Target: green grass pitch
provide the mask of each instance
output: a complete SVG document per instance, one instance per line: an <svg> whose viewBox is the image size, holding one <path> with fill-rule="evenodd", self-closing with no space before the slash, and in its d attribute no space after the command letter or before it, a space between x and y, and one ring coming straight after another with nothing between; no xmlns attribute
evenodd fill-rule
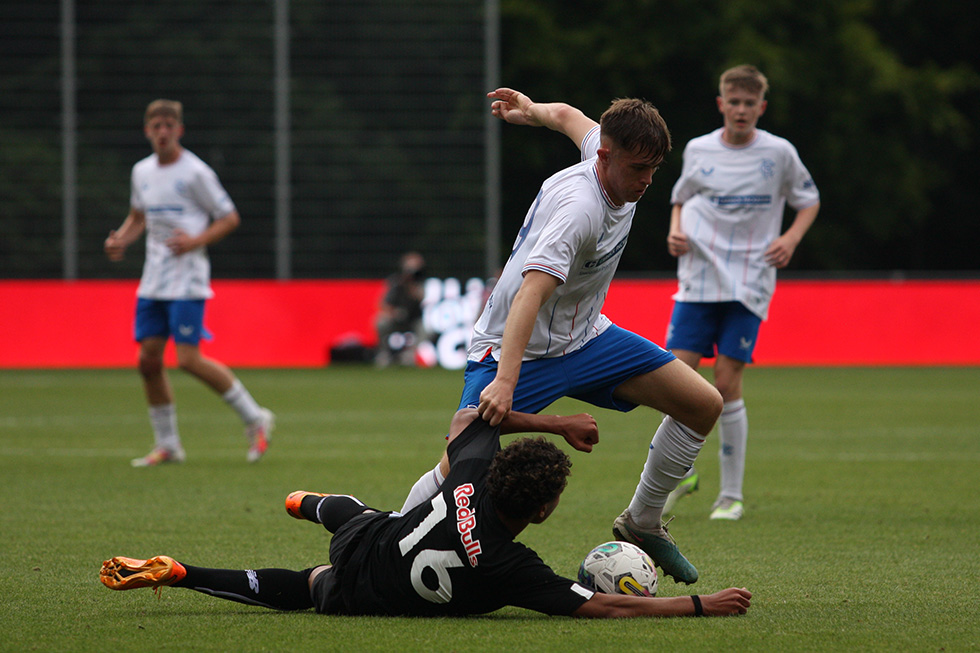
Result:
<svg viewBox="0 0 980 653"><path fill-rule="evenodd" d="M155 469L132 469L128 460L149 451L152 438L136 371L0 371L0 651L602 651L606 650L791 651L963 651L980 647L980 368L855 369L752 368L745 378L750 423L745 518L738 523L711 522L706 518L717 489L717 435L712 434L698 461L703 487L682 501L671 529L682 549L701 571L701 580L691 589L661 578L660 595L705 593L736 584L754 591L751 612L739 618L602 621L551 618L510 607L488 616L461 619L351 618L275 612L175 589L110 592L97 581L98 568L105 557L167 554L192 564L230 568L279 567L299 569L326 562L327 534L319 527L287 517L282 499L294 489L352 493L376 508L398 508L412 482L436 462L461 386L461 372L336 366L313 370L241 370L240 375L257 399L278 413L278 428L267 456L255 466L245 463L246 446L238 420L217 397L180 372L172 372L187 463ZM611 537L610 525L632 494L658 414L643 408L620 415L563 399L548 412L591 412L598 418L601 441L591 456L572 451L572 477L555 516L520 537L561 573L572 576L585 552Z"/></svg>

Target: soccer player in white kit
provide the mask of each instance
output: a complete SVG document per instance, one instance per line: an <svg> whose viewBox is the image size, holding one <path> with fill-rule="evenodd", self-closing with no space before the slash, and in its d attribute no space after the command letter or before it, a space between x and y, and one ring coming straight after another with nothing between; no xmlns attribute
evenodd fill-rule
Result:
<svg viewBox="0 0 980 653"><path fill-rule="evenodd" d="M564 395L623 412L644 404L666 414L646 452L647 459L631 503L613 523L614 536L641 546L674 581L692 583L698 579L697 569L681 554L661 523L662 506L695 458L721 411L721 398L711 384L663 348L612 323L600 312L630 231L635 205L651 182L654 173L670 149L670 133L656 109L647 102L631 99L615 100L598 124L566 104L535 104L526 96L508 88L491 92L493 114L513 124L543 125L569 136L582 150L583 161L548 178L527 214L508 261L473 332L460 407L476 407L483 419L495 426L513 411L536 413ZM446 458L413 486L403 512L428 499L438 489L450 468Z"/></svg>
<svg viewBox="0 0 980 653"><path fill-rule="evenodd" d="M754 66L741 65L722 73L717 106L724 119L724 126L690 141L684 149L682 174L672 189L668 252L678 258L678 289L665 344L679 359L697 369L703 357L714 358L713 380L725 403L719 424L720 489L709 518L738 521L744 514L743 489L748 423L742 389L743 371L751 360L761 322L766 319L776 280L776 269L785 267L820 210L819 192L791 142L755 127L766 108L767 79ZM671 512L677 500L698 487L698 474L693 468L669 498L664 512ZM789 228L780 235L786 203L797 212Z"/></svg>
<svg viewBox="0 0 980 653"><path fill-rule="evenodd" d="M248 444L247 461L256 462L265 453L274 423L273 412L260 406L226 365L202 355L198 344L205 335L203 320L205 301L214 295L210 286L210 264L205 247L224 238L240 225L240 215L212 168L179 143L184 132L182 103L169 100L157 100L150 103L144 115L144 133L155 152L134 165L132 172L130 212L120 227L108 236L103 246L110 261L122 260L126 248L147 232L146 257L137 294L135 338L140 344L138 368L143 380L156 445L148 455L131 461L135 467L155 466L164 463L183 462L185 454L178 432L173 392L164 367L164 351L167 341L173 337L179 366L212 388L238 413L244 424Z"/></svg>

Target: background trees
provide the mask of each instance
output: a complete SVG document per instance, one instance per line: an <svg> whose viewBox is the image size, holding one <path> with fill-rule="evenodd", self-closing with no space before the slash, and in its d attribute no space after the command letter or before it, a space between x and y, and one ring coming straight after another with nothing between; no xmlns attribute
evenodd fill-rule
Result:
<svg viewBox="0 0 980 653"><path fill-rule="evenodd" d="M614 97L641 96L658 104L672 130L676 147L638 208L636 225L620 269L629 274L672 274L675 265L665 248L669 195L686 141L721 125L714 104L718 74L728 66L746 62L757 64L770 78L769 110L759 125L794 142L822 191L823 209L789 271L849 274L887 271L965 273L978 271L976 244L980 62L975 4L944 0L835 0L816 4L792 0L616 0L501 0L501 82L542 101L567 100L596 118ZM291 0L294 276L383 276L405 248L421 249L437 275L483 274L483 161L482 0L339 0L326 5L314 0ZM139 132L141 110L155 96L183 99L188 110L188 145L216 168L246 218L235 242L214 259L217 276L272 276L273 228L272 49L270 4L264 0L177 2L159 6L100 0L77 7L80 275L133 277L139 265L107 266L101 254L101 240L126 212L129 166L149 151ZM0 277L58 277L61 271L61 62L58 7L17 0L0 6ZM543 178L578 159L575 145L547 131L502 126L502 235L504 256Z"/></svg>
<svg viewBox="0 0 980 653"><path fill-rule="evenodd" d="M504 0L504 82L541 101L564 99L597 118L613 97L642 96L659 106L673 132L674 150L638 208L638 218L622 270L674 270L665 247L670 189L679 172L683 147L689 139L721 125L714 103L719 74L738 63L756 63L770 78L769 108L759 125L794 142L822 192L821 216L797 253L792 269L821 271L978 270L976 223L979 195L976 189L980 84L975 7L955 2L844 0L816 4L792 1L706 0L700 2L628 0L610 3L569 3L558 0ZM576 148L552 134L513 129L504 129L505 173L504 216L519 221L543 174L573 159Z"/></svg>

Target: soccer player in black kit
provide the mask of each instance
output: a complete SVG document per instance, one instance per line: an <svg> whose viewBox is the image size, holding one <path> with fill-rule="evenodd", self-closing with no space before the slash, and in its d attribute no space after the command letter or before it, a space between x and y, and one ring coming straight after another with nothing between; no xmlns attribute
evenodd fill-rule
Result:
<svg viewBox="0 0 980 653"><path fill-rule="evenodd" d="M99 578L111 590L169 586L187 588L229 600L281 610L314 609L323 614L442 616L485 614L510 604L548 614L582 617L612 617L696 615L717 616L743 614L749 608L751 594L744 588L730 588L708 595L651 598L598 593L556 573L530 549L513 540L527 525L544 522L557 506L571 466L568 456L545 438L519 438L501 450L498 436L503 432L544 432L562 435L573 447L587 452L598 439L594 418L587 415L564 417L514 413L497 428L479 418L475 409L462 409L452 419L448 451L452 469L437 494L408 513L378 512L350 496L297 491L286 497L286 510L294 517L322 524L333 536L328 554L332 564L296 571L282 569L232 570L195 567L162 555L147 560L117 557L104 562Z"/></svg>

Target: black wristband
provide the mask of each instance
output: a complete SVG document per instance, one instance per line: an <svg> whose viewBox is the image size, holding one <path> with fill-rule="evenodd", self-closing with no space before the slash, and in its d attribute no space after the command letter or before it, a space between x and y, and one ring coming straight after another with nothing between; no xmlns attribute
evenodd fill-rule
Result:
<svg viewBox="0 0 980 653"><path fill-rule="evenodd" d="M700 597L697 595L690 595L693 601L695 613L695 616L699 617L704 615L703 609Z"/></svg>

